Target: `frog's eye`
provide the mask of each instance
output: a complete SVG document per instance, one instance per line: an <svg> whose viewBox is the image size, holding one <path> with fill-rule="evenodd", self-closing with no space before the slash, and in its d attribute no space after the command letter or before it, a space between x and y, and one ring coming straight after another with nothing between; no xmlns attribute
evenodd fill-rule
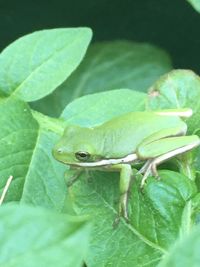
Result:
<svg viewBox="0 0 200 267"><path fill-rule="evenodd" d="M90 158L90 154L88 152L82 151L78 151L80 152L76 152L75 155L78 160L82 161L86 161Z"/></svg>

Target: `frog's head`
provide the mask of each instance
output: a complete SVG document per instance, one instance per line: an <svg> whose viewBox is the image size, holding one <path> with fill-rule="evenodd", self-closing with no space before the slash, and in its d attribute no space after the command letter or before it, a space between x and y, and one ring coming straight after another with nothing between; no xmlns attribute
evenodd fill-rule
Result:
<svg viewBox="0 0 200 267"><path fill-rule="evenodd" d="M79 166L79 163L88 162L94 162L99 160L100 158L97 154L98 149L96 146L97 143L94 136L92 132L93 128L85 128L77 126L73 126L71 125L66 128L63 135L53 149L53 155L57 160L70 165L75 165Z"/></svg>

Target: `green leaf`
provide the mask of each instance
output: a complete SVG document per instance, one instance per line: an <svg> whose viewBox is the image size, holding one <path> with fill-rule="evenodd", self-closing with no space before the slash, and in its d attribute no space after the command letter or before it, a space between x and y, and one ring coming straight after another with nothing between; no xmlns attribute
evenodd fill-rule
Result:
<svg viewBox="0 0 200 267"><path fill-rule="evenodd" d="M43 129L39 129L37 140L34 145L34 149L32 152L32 157L31 162L28 167L28 171L25 178L25 182L21 198L21 202L31 204L35 206L40 206L57 210L57 211L61 211L65 209L66 196L66 192L67 188L64 179L65 165L59 163L52 157L51 153L52 149L58 138L58 136L52 132Z"/></svg>
<svg viewBox="0 0 200 267"><path fill-rule="evenodd" d="M174 70L163 76L151 87L149 91L149 95L147 104L149 109L155 110L157 109L180 108L191 108L193 111L193 116L186 121L189 127L189 132L191 133L199 128L200 108L200 77L193 72L189 70Z"/></svg>
<svg viewBox="0 0 200 267"><path fill-rule="evenodd" d="M90 47L86 56L82 63L69 79L51 95L44 99L34 104L33 107L48 115L59 116L64 107L71 101L81 96L102 91L107 91L112 89L127 88L142 91L146 91L148 87L162 75L171 69L171 63L168 55L162 50L151 45L124 41L115 41L113 42L97 43Z"/></svg>
<svg viewBox="0 0 200 267"><path fill-rule="evenodd" d="M158 266L161 267L186 267L190 266L194 267L198 267L200 262L200 255L199 251L200 243L200 225L198 225L190 234L183 239L179 240L176 243L170 251L170 252L163 260Z"/></svg>
<svg viewBox="0 0 200 267"><path fill-rule="evenodd" d="M195 220L196 224L199 224L200 220L200 193L199 193L192 199L192 207L193 213L192 218L194 222ZM198 192L199 192L199 189L198 185L197 184Z"/></svg>
<svg viewBox="0 0 200 267"><path fill-rule="evenodd" d="M200 12L200 0L187 0L193 7L197 12Z"/></svg>
<svg viewBox="0 0 200 267"><path fill-rule="evenodd" d="M174 243L181 233L181 237L188 230L186 226L191 226L191 221L192 209L188 209L189 201L196 193L196 189L195 184L183 175L175 172L162 170L159 173L161 180L157 181L153 178L149 178L143 192L140 191L139 187L140 179L135 179L130 193L129 206L129 213L130 223L121 220L118 226L114 229L112 225L117 215L119 196L119 191L118 187L119 179L119 174L115 174L100 172L95 172L91 173L89 178L85 175L71 187L69 192L77 214L85 214L90 215L95 225L87 259L88 266L93 267L108 266L112 267L117 266L135 267L143 266L154 267L167 252L172 244Z"/></svg>
<svg viewBox="0 0 200 267"><path fill-rule="evenodd" d="M72 28L66 29L43 30L25 36L19 39L7 47L0 55L0 94L9 95L14 95L26 101L33 101L41 98L49 94L54 90L71 74L81 61L85 53L91 38L91 30L87 28Z"/></svg>
<svg viewBox="0 0 200 267"><path fill-rule="evenodd" d="M0 227L1 231L0 248L1 252L0 257L0 267L14 267L18 266L23 267L42 267L46 266L51 267L57 266L62 267L81 267L88 247L89 226L86 221L82 219L45 211L45 210L33 208L26 206L20 206L6 205L0 208Z"/></svg>
<svg viewBox="0 0 200 267"><path fill-rule="evenodd" d="M32 117L28 107L24 102L10 98L0 101L0 144L0 188L2 189L5 185L6 181L11 174L14 178L9 189L6 200L9 201L19 200L21 196L25 177L28 171L29 165L31 162L32 155L37 137L38 125Z"/></svg>
<svg viewBox="0 0 200 267"><path fill-rule="evenodd" d="M5 185L6 181L11 174L14 178L9 188L5 201L16 201L21 199L22 202L29 203L33 205L38 205L54 209L60 211L64 208L66 197L66 188L64 180L64 174L65 166L55 161L51 154L52 148L59 136L48 128L48 123L46 120L46 129L39 126L32 116L29 107L23 101L9 98L4 100L0 101L0 114L4 114L0 116L0 174L0 185L2 189Z"/></svg>
<svg viewBox="0 0 200 267"><path fill-rule="evenodd" d="M127 89L121 89L117 90L110 90L112 91L98 93L81 97L73 101L66 107L60 117L63 118L69 123L76 124L83 126L94 126L102 123L110 119L119 115L133 111L141 111L145 109L146 95L145 93L134 91Z"/></svg>

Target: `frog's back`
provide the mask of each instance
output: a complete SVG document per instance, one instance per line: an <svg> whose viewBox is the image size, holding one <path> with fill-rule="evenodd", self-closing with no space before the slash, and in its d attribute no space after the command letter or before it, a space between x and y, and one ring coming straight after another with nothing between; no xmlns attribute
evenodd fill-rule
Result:
<svg viewBox="0 0 200 267"><path fill-rule="evenodd" d="M98 127L98 131L104 141L103 142L103 147L102 151L105 155L105 157L122 157L131 153L134 153L138 145L147 137L159 131L166 129L178 127L182 128L186 128L186 124L177 116L160 115L152 112L130 112L132 113L127 113L118 117L114 118Z"/></svg>

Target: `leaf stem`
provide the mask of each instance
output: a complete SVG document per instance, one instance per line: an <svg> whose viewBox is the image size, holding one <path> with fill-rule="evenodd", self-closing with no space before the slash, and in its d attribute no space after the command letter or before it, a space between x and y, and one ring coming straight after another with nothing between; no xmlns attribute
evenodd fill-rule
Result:
<svg viewBox="0 0 200 267"><path fill-rule="evenodd" d="M63 134L63 129L64 131L65 125L66 125L64 121L60 119L50 117L43 114L37 111L33 110L31 110L33 116L37 121L39 123L40 127L44 129L49 130L56 133L56 134L61 135Z"/></svg>
<svg viewBox="0 0 200 267"><path fill-rule="evenodd" d="M191 217L192 213L192 203L190 199L186 204L183 211L181 223L180 232L180 238L182 238L186 235L189 234L192 226L192 221Z"/></svg>
<svg viewBox="0 0 200 267"><path fill-rule="evenodd" d="M189 153L186 153L180 156L180 159L182 160L178 161L178 162L180 170L180 172L186 176L191 180L194 181L195 179L195 173L193 165L193 160L192 153L188 152Z"/></svg>

